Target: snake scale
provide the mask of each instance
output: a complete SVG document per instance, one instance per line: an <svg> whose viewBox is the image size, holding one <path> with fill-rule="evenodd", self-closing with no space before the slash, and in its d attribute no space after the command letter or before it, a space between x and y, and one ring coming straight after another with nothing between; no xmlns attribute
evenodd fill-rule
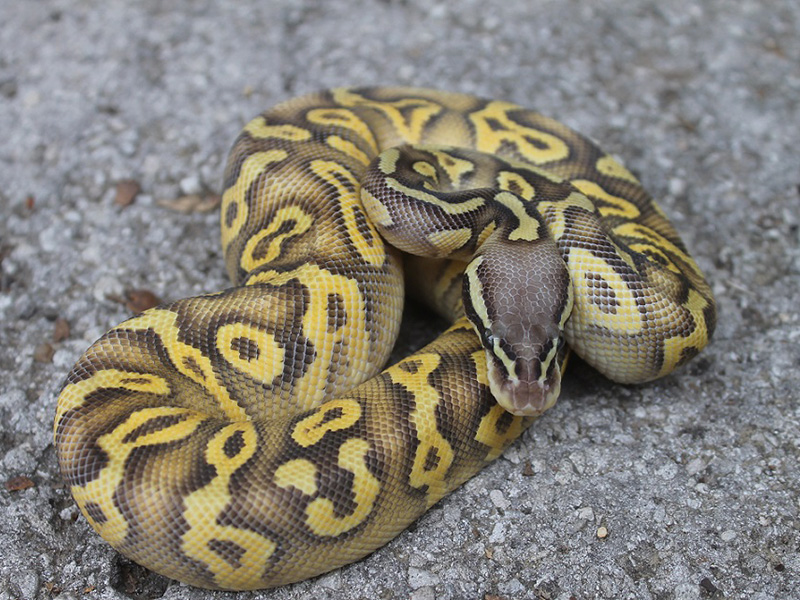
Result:
<svg viewBox="0 0 800 600"><path fill-rule="evenodd" d="M709 287L667 218L628 170L588 140L560 123L509 103L438 91L404 88L333 89L284 102L250 121L236 139L225 172L221 217L222 245L233 288L152 308L113 328L87 350L69 374L58 398L54 437L60 468L81 511L95 530L121 553L152 570L199 587L250 590L295 582L358 560L393 538L440 499L497 457L558 395L561 365L567 346L607 376L622 382L646 381L663 375L698 354L713 333L716 309ZM454 322L436 341L381 372L399 329L404 294L402 256L394 246L421 256L406 260L406 277L413 292Z"/></svg>

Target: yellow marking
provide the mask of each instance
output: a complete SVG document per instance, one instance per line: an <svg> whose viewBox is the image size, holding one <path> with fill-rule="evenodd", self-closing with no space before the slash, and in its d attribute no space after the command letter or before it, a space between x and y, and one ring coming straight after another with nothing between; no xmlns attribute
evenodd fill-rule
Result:
<svg viewBox="0 0 800 600"><path fill-rule="evenodd" d="M670 256L657 246L651 243L639 243L633 242L626 245L634 252L644 254L649 258L653 256L653 255L660 256L664 262L659 264L659 267L663 267L677 274L681 274L681 271Z"/></svg>
<svg viewBox="0 0 800 600"><path fill-rule="evenodd" d="M262 271L248 278L246 286L264 282L279 286L295 279L305 285L309 295L306 311L302 319L303 332L308 338L316 352L316 358L305 373L293 382L293 392L299 410L306 410L318 405L327 395L325 383L332 373L341 372L348 365L372 365L370 353L374 350L362 341L369 338L365 301L357 280L325 270L312 263L307 263L294 270L285 272ZM334 293L343 299L347 323L331 335L328 331L328 297ZM328 394L336 391L328 388Z"/></svg>
<svg viewBox="0 0 800 600"><path fill-rule="evenodd" d="M313 496L318 490L316 481L317 469L313 463L307 459L298 458L289 461L279 466L276 470L274 476L274 483L285 490L294 487L306 495Z"/></svg>
<svg viewBox="0 0 800 600"><path fill-rule="evenodd" d="M310 162L310 170L318 177L336 189L337 203L341 211L349 238L364 260L374 266L379 267L384 264L386 257L386 252L380 237L372 222L367 219L359 221L356 217L355 211L359 209L360 203L356 193L360 185L354 173L338 162L318 159Z"/></svg>
<svg viewBox="0 0 800 600"><path fill-rule="evenodd" d="M250 154L243 162L236 182L224 191L222 199L221 212L221 232L223 252L227 252L227 248L236 237L247 220L249 211L246 199L249 190L256 179L263 174L264 169L269 165L285 160L288 156L288 152L280 149L274 149ZM232 222L228 225L226 217L230 205L236 205L237 209L236 215Z"/></svg>
<svg viewBox="0 0 800 600"><path fill-rule="evenodd" d="M361 416L361 406L357 401L348 399L336 399L325 403L313 413L297 423L292 432L292 439L301 446L308 447L317 443L330 431L337 431L349 428L357 422ZM342 413L332 419L326 421L326 416L333 411Z"/></svg>
<svg viewBox="0 0 800 600"><path fill-rule="evenodd" d="M434 195L403 185L396 179L386 177L386 183L387 187L420 201L435 206L450 215L459 215L468 213L482 207L485 203L481 197L475 197L462 202L454 203L444 201Z"/></svg>
<svg viewBox="0 0 800 600"><path fill-rule="evenodd" d="M228 525L220 525L216 517L224 512L232 500L230 488L231 478L239 468L253 456L259 442L253 423L239 422L225 426L210 439L206 447L205 460L214 467L216 474L207 485L193 492L184 498L185 509L183 515L189 527L181 539L181 551L189 557L206 565L213 574L215 583L222 587L234 587L238 589L248 589L262 585L261 576L277 546L274 541L249 529L242 529ZM212 550L211 542L229 542L237 545L243 551L236 564L232 564ZM234 435L240 435L243 443L238 453L231 457L224 452L225 442Z"/></svg>
<svg viewBox="0 0 800 600"><path fill-rule="evenodd" d="M313 227L313 218L299 206L293 205L278 210L265 228L253 235L248 239L240 258L240 265L243 270L248 273L271 262L279 257L281 253L281 245L286 239L301 236ZM253 256L262 240L271 235L274 236L263 256L259 257ZM286 221L295 222L290 230L276 235L275 234Z"/></svg>
<svg viewBox="0 0 800 600"><path fill-rule="evenodd" d="M431 179L436 183L438 183L438 174L436 168L430 162L424 161L416 161L412 166L413 170L424 177Z"/></svg>
<svg viewBox="0 0 800 600"><path fill-rule="evenodd" d="M571 248L569 256L569 269L572 276L574 308L573 314L580 314L581 321L611 330L617 334L636 335L643 331L642 316L634 294L625 280L603 259L582 248ZM614 313L603 311L591 298L597 299L596 276L601 276L606 285L614 291ZM625 255L621 250L617 249L619 255Z"/></svg>
<svg viewBox="0 0 800 600"><path fill-rule="evenodd" d="M364 121L357 116L353 111L346 108L321 108L309 110L306 116L309 122L330 127L338 127L350 130L354 132L365 141L373 153L377 154L378 148L378 144L375 138L372 128Z"/></svg>
<svg viewBox="0 0 800 600"><path fill-rule="evenodd" d="M461 181L468 175L475 171L475 165L472 161L460 158L454 155L446 149L437 150L435 147L426 147L429 153L435 157L439 166L446 174L454 188L461 188L465 184Z"/></svg>
<svg viewBox="0 0 800 600"><path fill-rule="evenodd" d="M484 260L483 256L479 255L469 263L464 272L464 277L468 278L471 302L478 318L483 326L489 328L492 322L483 298L483 283L477 273L480 266Z"/></svg>
<svg viewBox="0 0 800 600"><path fill-rule="evenodd" d="M442 255L449 255L464 247L468 243L472 237L473 232L471 228L467 227L453 230L444 230L428 234L427 238L432 244L442 252Z"/></svg>
<svg viewBox="0 0 800 600"><path fill-rule="evenodd" d="M635 184L639 184L637 178L625 167L609 155L605 155L597 160L595 167L601 174L625 180Z"/></svg>
<svg viewBox="0 0 800 600"><path fill-rule="evenodd" d="M173 443L191 436L205 419L204 415L188 409L175 407L145 408L130 414L128 418L108 433L96 438L97 446L106 454L108 462L97 477L83 486L71 486L71 493L87 519L97 532L111 544L116 546L124 541L130 526L125 516L117 507L115 500L116 493L127 474L125 468L131 453L137 448L154 445ZM130 434L150 421L163 416L186 416L183 420L151 432L142 433L129 442L125 440ZM98 505L107 520L101 523L94 521L85 505L90 502Z"/></svg>
<svg viewBox="0 0 800 600"><path fill-rule="evenodd" d="M151 374L134 373L112 368L98 371L89 378L75 383L70 383L64 387L58 399L57 410L55 421L57 427L66 412L83 404L88 396L99 389L109 389L122 388L134 392L141 392L159 395L170 395L171 390L167 381L161 377Z"/></svg>
<svg viewBox="0 0 800 600"><path fill-rule="evenodd" d="M361 200L370 219L378 228L387 228L394 224L391 214L384 203L380 202L373 194L369 192L366 188L361 187Z"/></svg>
<svg viewBox="0 0 800 600"><path fill-rule="evenodd" d="M223 357L227 361L237 370L251 377L260 383L269 385L284 371L285 349L278 345L273 335L255 326L241 322L235 322L218 327L216 334L216 343L217 349ZM243 339L251 350L255 351L257 355L251 358L243 357L237 346L241 345Z"/></svg>
<svg viewBox="0 0 800 600"><path fill-rule="evenodd" d="M177 323L177 313L168 310L155 308L147 311L127 321L120 326L121 329L142 330L152 329L161 339L170 359L178 371L205 389L216 401L222 415L231 420L249 420L248 416L244 409L231 397L227 389L217 377L211 359L200 350L179 340L180 328Z"/></svg>
<svg viewBox="0 0 800 600"><path fill-rule="evenodd" d="M335 101L343 106L350 107L363 106L382 113L390 122L401 139L408 143L415 144L421 141L425 132L426 126L431 119L444 110L442 106L430 100L418 98L405 98L394 101L379 101L365 98L347 89L338 89L333 91Z"/></svg>
<svg viewBox="0 0 800 600"><path fill-rule="evenodd" d="M636 238L643 241L648 246L653 245L662 255L666 252L676 256L692 269L697 276L703 278L700 270L693 259L684 251L667 239L655 231L642 225L635 223L624 223L614 228L614 234L631 238ZM672 270L676 272L680 272L675 266L671 266ZM669 265L673 265L671 260Z"/></svg>
<svg viewBox="0 0 800 600"><path fill-rule="evenodd" d="M485 242L487 238L496 231L497 227L496 222L492 221L482 230L477 239L476 246L479 247Z"/></svg>
<svg viewBox="0 0 800 600"><path fill-rule="evenodd" d="M529 181L517 173L506 171L500 171L497 176L497 184L500 190L511 191L527 201L532 201L536 194L535 189Z"/></svg>
<svg viewBox="0 0 800 600"><path fill-rule="evenodd" d="M429 376L440 365L441 355L432 353L416 354L399 364L392 367L387 371L392 381L403 386L414 396L414 408L409 417L415 427L418 444L408 482L412 487L419 489L427 486L426 493L426 503L429 508L448 492L446 477L454 459L454 451L450 444L439 432L436 414L436 410L441 401L441 394L429 383ZM416 367L413 372L400 368L403 363L414 363ZM433 466L425 469L430 454L435 454L436 459Z"/></svg>
<svg viewBox="0 0 800 600"><path fill-rule="evenodd" d="M503 151L503 145L509 143L514 145L525 159L536 165L565 159L569 157L569 147L563 140L547 132L517 124L509 118L508 112L518 110L518 106L507 102L493 101L480 110L469 114L469 118L475 128L476 146L479 151L492 154L507 155L507 151Z"/></svg>
<svg viewBox="0 0 800 600"><path fill-rule="evenodd" d="M640 217L640 212L636 205L624 198L610 194L597 183L589 180L571 180L572 185L588 197L598 199L602 203L596 207L601 216L617 216L629 219L636 219Z"/></svg>
<svg viewBox="0 0 800 600"><path fill-rule="evenodd" d="M351 514L339 517L335 514L333 502L326 498L316 498L306 507L307 525L315 534L321 536L333 537L343 534L359 524L363 523L374 507L374 503L380 491L380 482L369 470L366 465L366 457L371 447L367 441L359 438L353 438L346 441L339 447L338 466L349 471L354 475L352 485L354 496L355 509Z"/></svg>
<svg viewBox="0 0 800 600"><path fill-rule="evenodd" d="M259 116L250 121L244 128L244 131L248 133L254 138L267 139L273 138L294 141L305 141L311 138L311 133L309 130L290 124L268 125L264 116Z"/></svg>
<svg viewBox="0 0 800 600"><path fill-rule="evenodd" d="M399 159L401 154L398 148L390 148L380 153L379 157L378 168L383 174L391 174L395 172L396 168L396 164Z"/></svg>
<svg viewBox="0 0 800 600"><path fill-rule="evenodd" d="M567 198L559 201L541 201L537 203L537 210L543 216L551 235L555 240L559 240L565 235L567 228L567 221L565 215L566 209L571 207L581 209L591 215L595 213L595 207L594 203L581 193L577 191L570 194Z"/></svg>
<svg viewBox="0 0 800 600"><path fill-rule="evenodd" d="M370 157L365 153L354 143L337 135L331 135L327 137L326 142L329 146L349 156L365 166L370 163Z"/></svg>
<svg viewBox="0 0 800 600"><path fill-rule="evenodd" d="M538 239L539 221L528 214L520 197L515 194L508 192L500 192L494 195L495 200L510 210L518 220L518 225L508 234L508 239L514 241L534 241Z"/></svg>
<svg viewBox="0 0 800 600"><path fill-rule="evenodd" d="M507 412L499 404L492 407L489 412L482 419L475 435L475 440L489 447L489 450L484 458L484 461L491 461L495 459L500 455L507 445L517 438L522 432L523 417L517 416L513 416L509 425L503 432L499 432L497 426L500 419L504 417ZM477 364L480 359L474 358Z"/></svg>

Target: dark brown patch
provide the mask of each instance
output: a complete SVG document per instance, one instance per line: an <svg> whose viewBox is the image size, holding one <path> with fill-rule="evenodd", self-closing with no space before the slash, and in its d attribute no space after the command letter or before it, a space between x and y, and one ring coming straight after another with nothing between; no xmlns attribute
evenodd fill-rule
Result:
<svg viewBox="0 0 800 600"><path fill-rule="evenodd" d="M436 469L441 459L436 448L432 446L428 450L423 467L423 471L431 471Z"/></svg>
<svg viewBox="0 0 800 600"><path fill-rule="evenodd" d="M551 147L546 143L539 139L527 135L522 138L528 143L537 149L542 150L547 150Z"/></svg>
<svg viewBox="0 0 800 600"><path fill-rule="evenodd" d="M523 191L521 187L517 181L513 180L507 181L505 186L507 190L521 197Z"/></svg>
<svg viewBox="0 0 800 600"><path fill-rule="evenodd" d="M238 214L238 202L231 202L228 206L225 213L224 221L227 228L230 228L233 224Z"/></svg>
<svg viewBox="0 0 800 600"><path fill-rule="evenodd" d="M151 380L147 378L135 378L130 378L122 379L118 382L122 385L128 384L129 385L144 385L149 384Z"/></svg>
<svg viewBox="0 0 800 600"><path fill-rule="evenodd" d="M344 304L344 299L340 294L336 293L327 295L327 312L328 316L327 331L332 333L342 328L347 322L347 313Z"/></svg>
<svg viewBox="0 0 800 600"><path fill-rule="evenodd" d="M490 117L484 120L486 124L493 131L504 131L508 128L498 120Z"/></svg>
<svg viewBox="0 0 800 600"><path fill-rule="evenodd" d="M332 422L342 417L344 413L342 407L334 407L334 408L327 410L324 414L320 423L320 426L330 422Z"/></svg>
<svg viewBox="0 0 800 600"><path fill-rule="evenodd" d="M223 540L213 539L208 542L208 546L210 550L219 556L235 569L238 569L241 565L241 559L246 552L246 549L232 541L228 540Z"/></svg>
<svg viewBox="0 0 800 600"><path fill-rule="evenodd" d="M108 521L107 517L103 511L100 505L94 502L90 501L84 505L84 509L88 515L95 524L101 525Z"/></svg>
<svg viewBox="0 0 800 600"><path fill-rule="evenodd" d="M503 412L497 420L495 424L495 429L498 435L503 436L508 430L512 423L514 419L514 415L508 412Z"/></svg>
<svg viewBox="0 0 800 600"><path fill-rule="evenodd" d="M121 443L125 444L134 442L140 437L172 426L184 420L187 416L180 413L176 415L164 415L152 418L145 422L128 433L123 439Z"/></svg>
<svg viewBox="0 0 800 600"><path fill-rule="evenodd" d="M407 360L397 364L398 368L408 373L414 374L418 372L420 365L419 361L415 360Z"/></svg>
<svg viewBox="0 0 800 600"><path fill-rule="evenodd" d="M676 366L680 366L685 364L698 355L700 351L697 347L691 346L683 349L680 357Z"/></svg>
<svg viewBox="0 0 800 600"><path fill-rule="evenodd" d="M244 448L245 444L244 437L242 431L238 430L234 434L227 438L223 446L223 450L225 454L229 459L235 457Z"/></svg>
<svg viewBox="0 0 800 600"><path fill-rule="evenodd" d="M274 240L279 236L283 236L289 233L296 227L297 223L296 219L288 219L282 221L274 232L260 239L251 252L251 256L254 261L259 261L266 256ZM290 241L291 237L297 236L291 236L281 241L281 253L283 253L285 244Z"/></svg>
<svg viewBox="0 0 800 600"><path fill-rule="evenodd" d="M249 338L245 337L238 337L231 340L231 349L238 353L240 360L252 361L259 359L260 351L257 343Z"/></svg>
<svg viewBox="0 0 800 600"><path fill-rule="evenodd" d="M368 220L364 212L359 207L355 206L352 210L354 219L357 225L358 230L364 238L364 239L370 247L374 246L375 241L373 237L372 230L368 224Z"/></svg>
<svg viewBox="0 0 800 600"><path fill-rule="evenodd" d="M205 374L201 368L193 358L189 356L185 356L182 360L184 367L188 369L194 373L203 380L205 380Z"/></svg>
<svg viewBox="0 0 800 600"><path fill-rule="evenodd" d="M601 312L608 314L616 314L617 308L621 305L613 289L600 274L594 273L589 273L585 275L590 292L589 300L600 309Z"/></svg>

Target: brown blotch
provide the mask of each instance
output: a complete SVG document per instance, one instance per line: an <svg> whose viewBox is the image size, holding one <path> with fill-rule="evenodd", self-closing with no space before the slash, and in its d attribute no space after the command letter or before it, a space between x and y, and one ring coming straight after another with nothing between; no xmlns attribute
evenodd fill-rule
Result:
<svg viewBox="0 0 800 600"><path fill-rule="evenodd" d="M512 423L514 419L514 415L508 412L503 412L501 416L497 420L495 424L495 430L500 436L505 435Z"/></svg>
<svg viewBox="0 0 800 600"><path fill-rule="evenodd" d="M125 444L134 442L140 437L172 426L186 419L186 415L180 414L174 415L164 415L152 418L137 427L128 433L123 439L121 443Z"/></svg>
<svg viewBox="0 0 800 600"><path fill-rule="evenodd" d="M328 316L327 327L327 331L332 333L342 328L347 322L347 313L344 304L344 299L339 293L332 293L327 295L327 312Z"/></svg>
<svg viewBox="0 0 800 600"><path fill-rule="evenodd" d="M590 302L595 305L603 312L607 314L616 314L617 308L621 305L613 289L603 278L600 274L590 273L585 276L591 292L589 296Z"/></svg>
<svg viewBox="0 0 800 600"><path fill-rule="evenodd" d="M427 453L423 467L423 471L431 471L437 468L441 459L440 458L437 448L434 447L430 447Z"/></svg>
<svg viewBox="0 0 800 600"><path fill-rule="evenodd" d="M145 385L151 382L146 378L127 378L119 381L120 384L137 385Z"/></svg>
<svg viewBox="0 0 800 600"><path fill-rule="evenodd" d="M398 368L408 373L414 374L418 372L420 366L420 362L416 360L408 360L397 364Z"/></svg>
<svg viewBox="0 0 800 600"><path fill-rule="evenodd" d="M206 378L204 372L198 364L193 358L189 356L185 356L182 360L183 366L194 373L203 380Z"/></svg>
<svg viewBox="0 0 800 600"><path fill-rule="evenodd" d="M698 355L700 351L696 346L690 346L685 348L681 351L681 355L676 366L681 366L685 364Z"/></svg>
<svg viewBox="0 0 800 600"><path fill-rule="evenodd" d="M230 436L225 442L223 446L223 450L225 454L229 459L234 457L245 447L245 440L242 431L238 430Z"/></svg>
<svg viewBox="0 0 800 600"><path fill-rule="evenodd" d="M108 521L108 518L105 514L100 505L91 501L87 501L83 508L93 522L98 525L101 525Z"/></svg>
<svg viewBox="0 0 800 600"><path fill-rule="evenodd" d="M326 411L325 412L320 423L320 427L321 426L327 423L332 422L342 417L344 413L342 407L335 407L331 409Z"/></svg>
<svg viewBox="0 0 800 600"><path fill-rule="evenodd" d="M234 542L229 540L223 540L213 539L208 542L208 546L210 550L219 556L233 568L238 569L241 565L241 559L246 552L246 549Z"/></svg>
<svg viewBox="0 0 800 600"><path fill-rule="evenodd" d="M238 210L239 210L237 202L231 202L228 206L225 213L224 221L227 228L230 228L233 224L238 214Z"/></svg>
<svg viewBox="0 0 800 600"><path fill-rule="evenodd" d="M231 340L231 349L238 353L240 360L244 360L249 361L256 360L259 358L260 352L258 344L249 338L245 337L238 337Z"/></svg>
<svg viewBox="0 0 800 600"><path fill-rule="evenodd" d="M295 219L287 219L281 222L275 231L259 240L251 252L251 256L254 261L258 261L264 258L267 254L273 242L278 237L290 233L295 229L297 222ZM289 241L285 238L281 243L281 249Z"/></svg>
<svg viewBox="0 0 800 600"><path fill-rule="evenodd" d="M525 141L539 150L547 150L551 147L546 143L539 139L529 136L522 136Z"/></svg>

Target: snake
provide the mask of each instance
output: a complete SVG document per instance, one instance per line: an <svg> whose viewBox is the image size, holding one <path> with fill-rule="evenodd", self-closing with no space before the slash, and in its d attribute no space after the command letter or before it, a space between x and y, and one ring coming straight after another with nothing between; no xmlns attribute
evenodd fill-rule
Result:
<svg viewBox="0 0 800 600"><path fill-rule="evenodd" d="M203 588L237 590L269 588L307 579L358 560L386 544L445 496L490 463L557 399L566 356L572 351L611 380L630 384L660 378L694 357L708 342L716 325L715 304L709 285L664 212L626 166L562 123L509 102L425 88L336 88L284 101L251 120L236 138L224 170L220 236L232 288L157 306L128 319L98 339L70 370L57 401L53 436L60 470L79 509L93 529L124 556L160 574ZM406 291L451 320L451 326L427 346L384 368L400 327Z"/></svg>

